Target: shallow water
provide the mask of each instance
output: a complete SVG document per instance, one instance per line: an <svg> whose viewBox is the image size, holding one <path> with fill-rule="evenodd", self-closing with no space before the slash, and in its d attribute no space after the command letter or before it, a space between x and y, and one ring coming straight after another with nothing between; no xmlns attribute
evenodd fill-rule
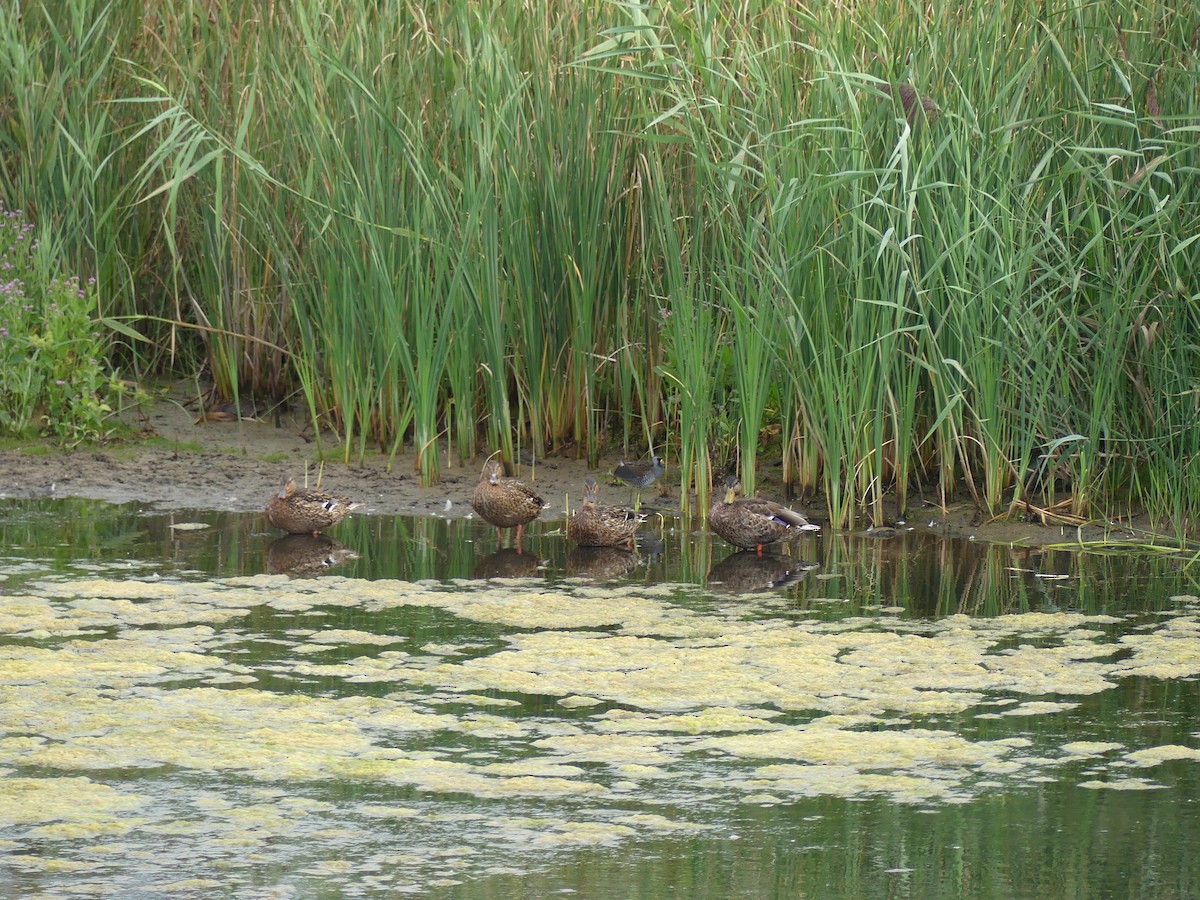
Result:
<svg viewBox="0 0 1200 900"><path fill-rule="evenodd" d="M1200 892L1200 797L1197 675L1200 670L1200 595L1186 560L1143 554L1098 555L902 537L887 539L815 535L764 561L669 520L659 521L636 556L572 552L556 523L535 523L522 554L496 551L495 531L471 520L353 518L323 542L281 541L258 517L200 512L167 515L77 500L3 502L0 522L0 896L332 897L413 894L462 897L1193 896Z"/></svg>

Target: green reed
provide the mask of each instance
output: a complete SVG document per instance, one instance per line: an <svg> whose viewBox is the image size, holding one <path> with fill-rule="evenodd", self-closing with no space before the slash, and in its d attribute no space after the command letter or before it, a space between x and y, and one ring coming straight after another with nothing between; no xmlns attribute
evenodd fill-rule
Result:
<svg viewBox="0 0 1200 900"><path fill-rule="evenodd" d="M712 484L729 464L752 492L760 464L782 457L789 487L822 491L833 524L904 514L913 488L937 503L965 494L991 513L1070 495L1079 514L1146 509L1179 522L1200 514L1196 411L1198 227L1196 55L1190 50L1200 12L1168 3L891 7L692 4L424 4L340 2L177 4L146 9L132 0L29 0L20 16L0 10L0 198L53 231L71 270L97 275L98 318L137 328L150 340L112 346L113 361L139 372L202 370L222 396L300 397L315 424L334 430L342 458L410 447L425 484L483 451L570 448L596 465L609 450L630 457L667 450L686 504L706 509ZM897 83L911 84L938 106L931 116L905 108Z"/></svg>

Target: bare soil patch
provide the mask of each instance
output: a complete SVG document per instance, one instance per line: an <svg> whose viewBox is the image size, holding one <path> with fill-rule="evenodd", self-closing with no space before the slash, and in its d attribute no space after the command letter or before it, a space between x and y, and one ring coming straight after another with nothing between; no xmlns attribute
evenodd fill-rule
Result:
<svg viewBox="0 0 1200 900"><path fill-rule="evenodd" d="M385 455L370 450L363 461L343 462L341 448L330 434L322 434L319 444L305 431L306 421L291 413L280 418L198 422L196 413L177 402L164 399L134 423L144 430L145 440L66 452L39 445L0 451L0 499L77 496L117 503L140 502L162 510L195 509L248 512L261 510L285 472L314 485L320 473L322 488L366 504L357 514L464 516L473 514L469 501L482 465L482 458L467 466L444 464L441 484L422 488L415 467L415 456L408 450L397 455L389 472ZM1064 542L1135 539L1140 523L1087 525L1081 528L1014 521L987 521L971 503L956 504L947 510L916 500L902 526L951 537L1036 545ZM543 518L562 518L568 505L580 501L584 477L591 472L585 460L554 456L521 466L517 476L535 487L550 504ZM644 493L642 502L668 514L679 507L678 487L668 461L666 496L653 487ZM626 503L631 495L626 486L601 475L601 502ZM759 493L781 499L782 488L767 471ZM820 504L796 507L820 522ZM611 472L619 460L616 455L603 459L600 472Z"/></svg>

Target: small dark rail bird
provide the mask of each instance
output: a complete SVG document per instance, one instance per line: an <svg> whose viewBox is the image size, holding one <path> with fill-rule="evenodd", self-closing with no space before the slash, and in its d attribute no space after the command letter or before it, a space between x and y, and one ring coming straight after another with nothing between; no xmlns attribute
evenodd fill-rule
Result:
<svg viewBox="0 0 1200 900"><path fill-rule="evenodd" d="M497 528L498 542L502 543L502 529L517 527L517 552L522 553L522 536L525 525L537 518L548 505L533 489L514 479L503 477L503 467L499 460L490 459L486 462L480 481L475 488L470 504L483 519Z"/></svg>
<svg viewBox="0 0 1200 900"><path fill-rule="evenodd" d="M759 498L749 498L735 499L740 487L739 479L733 474L726 479L726 494L724 500L713 503L710 512L710 524L714 532L728 542L742 549L756 549L758 556L762 556L763 546L777 542L807 530L819 530L819 526L811 524L800 514L775 502Z"/></svg>
<svg viewBox="0 0 1200 900"><path fill-rule="evenodd" d="M661 456L653 456L649 462L638 462L626 463L622 460L613 472L615 476L628 484L636 490L642 490L648 487L658 480L666 472Z"/></svg>
<svg viewBox="0 0 1200 900"><path fill-rule="evenodd" d="M293 477L283 476L280 490L268 500L265 511L268 524L292 534L310 534L314 536L338 523L362 504L351 500L308 488L298 488Z"/></svg>

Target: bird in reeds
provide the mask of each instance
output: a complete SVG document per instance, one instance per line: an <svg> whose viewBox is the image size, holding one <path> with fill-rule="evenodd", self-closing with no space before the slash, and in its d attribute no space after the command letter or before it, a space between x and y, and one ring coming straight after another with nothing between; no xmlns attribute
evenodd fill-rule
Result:
<svg viewBox="0 0 1200 900"><path fill-rule="evenodd" d="M471 501L472 507L484 520L497 528L498 542L502 542L502 529L517 527L517 552L521 553L522 536L525 525L537 518L548 505L533 489L517 480L504 477L503 467L500 461L490 458L485 464L481 478L474 491Z"/></svg>
<svg viewBox="0 0 1200 900"><path fill-rule="evenodd" d="M584 497L581 507L572 514L567 524L567 535L569 540L583 547L599 547L626 546L632 550L637 529L647 519L646 515L626 507L597 505L598 484L595 478L589 475L585 480Z"/></svg>
<svg viewBox="0 0 1200 900"><path fill-rule="evenodd" d="M713 503L710 512L710 524L714 532L731 544L743 549L756 549L758 556L762 556L763 546L775 543L807 530L819 530L819 526L811 524L800 514L773 501L751 497L736 499L741 484L735 475L730 475L726 481L726 492L724 500Z"/></svg>
<svg viewBox="0 0 1200 900"><path fill-rule="evenodd" d="M914 126L918 120L918 116L922 116L932 126L940 116L940 108L930 95L919 94L915 88L908 84L883 84L879 85L879 90L887 96L899 97L906 120L910 126Z"/></svg>
<svg viewBox="0 0 1200 900"><path fill-rule="evenodd" d="M310 534L314 536L338 523L363 504L317 490L297 487L295 479L285 475L281 480L280 490L269 499L265 511L267 520L270 525L292 534Z"/></svg>
<svg viewBox="0 0 1200 900"><path fill-rule="evenodd" d="M664 460L655 454L650 461L633 462L627 463L621 460L613 471L613 475L630 486L632 490L638 492L640 502L640 492L655 483L665 472Z"/></svg>

